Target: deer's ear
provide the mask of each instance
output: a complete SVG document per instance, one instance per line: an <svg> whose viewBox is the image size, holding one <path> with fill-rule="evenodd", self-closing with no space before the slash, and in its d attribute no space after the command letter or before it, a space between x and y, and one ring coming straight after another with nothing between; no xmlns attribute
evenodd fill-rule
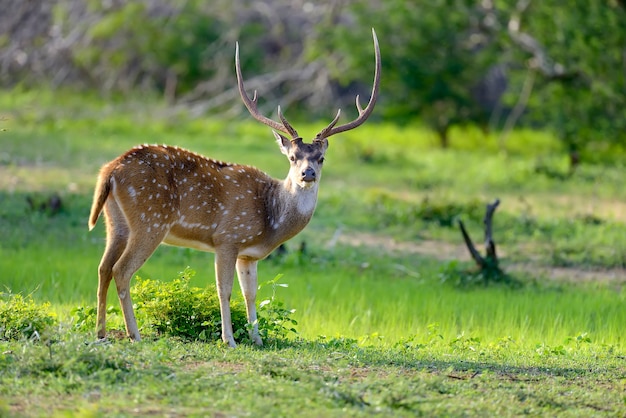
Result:
<svg viewBox="0 0 626 418"><path fill-rule="evenodd" d="M323 153L325 153L328 148L329 144L328 140L325 138L322 139L318 141L316 141L319 145Z"/></svg>
<svg viewBox="0 0 626 418"><path fill-rule="evenodd" d="M291 147L291 141L287 138L279 133L273 130L272 130L280 149L283 154L288 155L288 153Z"/></svg>

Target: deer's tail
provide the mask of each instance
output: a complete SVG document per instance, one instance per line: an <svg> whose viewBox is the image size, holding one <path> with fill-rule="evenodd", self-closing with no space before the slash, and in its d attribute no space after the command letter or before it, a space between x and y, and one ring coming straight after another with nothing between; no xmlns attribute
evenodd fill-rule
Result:
<svg viewBox="0 0 626 418"><path fill-rule="evenodd" d="M96 186L93 200L88 223L89 230L92 230L95 226L100 214L102 211L105 203L111 191L111 176L108 170L103 170L100 174Z"/></svg>

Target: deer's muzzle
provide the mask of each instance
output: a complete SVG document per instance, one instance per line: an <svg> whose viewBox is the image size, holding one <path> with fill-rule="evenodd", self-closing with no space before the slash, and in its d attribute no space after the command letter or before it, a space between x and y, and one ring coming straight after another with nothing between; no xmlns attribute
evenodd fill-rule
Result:
<svg viewBox="0 0 626 418"><path fill-rule="evenodd" d="M302 171L302 180L305 182L312 182L316 181L316 173L314 169L309 167Z"/></svg>

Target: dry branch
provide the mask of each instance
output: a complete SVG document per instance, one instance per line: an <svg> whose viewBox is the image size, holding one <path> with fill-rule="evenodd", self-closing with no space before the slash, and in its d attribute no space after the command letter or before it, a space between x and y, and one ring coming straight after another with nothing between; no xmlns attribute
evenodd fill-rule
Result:
<svg viewBox="0 0 626 418"><path fill-rule="evenodd" d="M263 98L266 92L270 92L275 89L283 83L294 82L301 85L308 85L302 81L309 81L313 76L321 67L321 62L314 62L304 66L258 76L251 78L247 82L246 90L253 91L257 90L260 96ZM197 100L198 97L203 97L207 96L205 93L213 88L208 82L199 85L193 92L182 98L179 102L182 106L189 110L190 114L197 116L204 114L209 111L222 107L234 102L238 113L243 105L238 101L239 95L238 87L235 86L220 93L206 100ZM294 101L300 99L300 95L294 98L289 98L281 101L282 107L287 107ZM272 109L265 109L261 107L261 111L269 114L276 104L271 104ZM299 93L306 96L311 93L310 89Z"/></svg>
<svg viewBox="0 0 626 418"><path fill-rule="evenodd" d="M482 256L473 243L471 238L467 232L463 223L461 220L458 221L465 243L473 259L481 270L488 270L499 271L498 261L495 242L493 238L493 231L492 222L494 213L501 202L497 198L494 202L487 205L486 212L483 222L485 227L485 239L486 257Z"/></svg>
<svg viewBox="0 0 626 418"><path fill-rule="evenodd" d="M484 265L484 259L475 247L461 220L458 221L458 222L466 245L472 257L478 265L482 268Z"/></svg>
<svg viewBox="0 0 626 418"><path fill-rule="evenodd" d="M492 221L493 215L500 203L499 199L497 199L492 203L487 205L486 214L484 218L485 232L485 242L486 252L487 258L491 258L497 262L496 246L494 241L492 232L493 230L492 225Z"/></svg>

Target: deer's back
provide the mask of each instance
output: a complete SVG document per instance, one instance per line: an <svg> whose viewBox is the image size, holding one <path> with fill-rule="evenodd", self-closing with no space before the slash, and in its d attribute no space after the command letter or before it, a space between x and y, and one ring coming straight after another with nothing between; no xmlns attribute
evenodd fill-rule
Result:
<svg viewBox="0 0 626 418"><path fill-rule="evenodd" d="M272 209L268 205L268 198L275 181L256 168L214 160L177 147L161 145L145 145L130 150L103 168L103 175L110 175L114 198L125 214L128 221L147 233L164 233L163 243L214 252L217 246L229 245L254 258L262 258L274 248L275 243L267 238L268 224L273 218Z"/></svg>

